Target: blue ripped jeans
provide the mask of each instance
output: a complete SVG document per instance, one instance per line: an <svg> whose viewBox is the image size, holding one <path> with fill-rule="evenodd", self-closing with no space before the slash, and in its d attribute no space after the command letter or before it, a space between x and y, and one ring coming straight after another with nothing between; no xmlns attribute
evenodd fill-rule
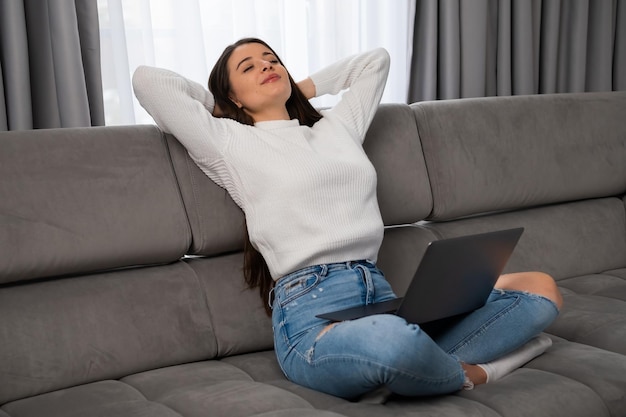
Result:
<svg viewBox="0 0 626 417"><path fill-rule="evenodd" d="M284 373L291 381L310 388L346 398L353 398L385 384L392 392L409 396L443 394L459 390L465 381L461 362L473 364L491 361L521 346L548 326L557 317L558 309L552 301L541 296L515 291L494 290L485 306L455 321L437 334L428 334L417 325L408 323L396 315L377 315L340 323L321 333L330 322L314 317L318 314L396 297L381 272L367 260L307 267L290 274L279 280L274 290L273 313L272 317L276 355Z"/></svg>

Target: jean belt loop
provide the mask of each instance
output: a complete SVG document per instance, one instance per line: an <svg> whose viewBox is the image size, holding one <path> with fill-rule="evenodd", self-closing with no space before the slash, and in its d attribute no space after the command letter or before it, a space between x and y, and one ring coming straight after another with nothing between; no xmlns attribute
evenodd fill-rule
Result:
<svg viewBox="0 0 626 417"><path fill-rule="evenodd" d="M319 274L321 277L325 277L327 275L328 271L328 266L327 264L324 264L320 265L321 269Z"/></svg>
<svg viewBox="0 0 626 417"><path fill-rule="evenodd" d="M273 310L273 299L275 291L275 284L270 290L269 292L268 301L269 308Z"/></svg>
<svg viewBox="0 0 626 417"><path fill-rule="evenodd" d="M355 263L355 268L360 270L364 281L366 292L366 304L369 304L373 302L375 294L375 289L374 284L372 279L369 265L365 265L362 263Z"/></svg>

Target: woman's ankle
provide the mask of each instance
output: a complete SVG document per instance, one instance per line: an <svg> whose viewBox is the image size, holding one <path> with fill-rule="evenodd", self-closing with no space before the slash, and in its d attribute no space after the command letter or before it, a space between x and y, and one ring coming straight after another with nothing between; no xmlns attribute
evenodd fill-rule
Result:
<svg viewBox="0 0 626 417"><path fill-rule="evenodd" d="M479 366L462 363L462 366L466 376L471 382L474 386L484 384L487 382L487 374L484 369Z"/></svg>

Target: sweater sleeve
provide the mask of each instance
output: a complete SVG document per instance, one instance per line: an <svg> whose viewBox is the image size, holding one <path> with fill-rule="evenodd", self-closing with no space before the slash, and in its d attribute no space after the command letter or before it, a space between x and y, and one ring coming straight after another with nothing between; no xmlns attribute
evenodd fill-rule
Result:
<svg viewBox="0 0 626 417"><path fill-rule="evenodd" d="M134 74L132 82L135 94L140 103L153 118L157 124L164 132L173 134L185 147L190 154L195 160L209 162L219 159L225 145L226 134L222 120L213 117L214 100L212 94L201 85L169 70L145 66L139 66Z"/></svg>
<svg viewBox="0 0 626 417"><path fill-rule="evenodd" d="M343 95L339 103L331 110L332 114L337 116L354 128L355 132L362 142L380 102L387 79L390 62L389 53L384 48L378 48L371 51L349 57L338 61L310 76L316 87L317 96L328 94L337 94L343 90L348 89Z"/></svg>

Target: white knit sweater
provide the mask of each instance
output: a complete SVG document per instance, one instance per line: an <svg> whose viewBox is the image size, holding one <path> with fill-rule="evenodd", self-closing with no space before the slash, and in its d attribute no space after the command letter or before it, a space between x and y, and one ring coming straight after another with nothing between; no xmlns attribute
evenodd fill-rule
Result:
<svg viewBox="0 0 626 417"><path fill-rule="evenodd" d="M385 49L378 49L341 60L311 76L318 96L338 93L347 88L339 103L330 110L322 111L323 118L312 127L301 126L297 120L260 122L251 127L232 120L212 117L214 98L203 86L168 70L142 66L133 75L133 86L139 102L151 115L162 130L172 134L185 146L193 160L213 181L226 189L245 214L251 242L263 256L275 280L304 266L363 259L376 260L383 235L383 226L376 195L376 172L362 148L363 139L379 103L388 73L389 57Z"/></svg>

